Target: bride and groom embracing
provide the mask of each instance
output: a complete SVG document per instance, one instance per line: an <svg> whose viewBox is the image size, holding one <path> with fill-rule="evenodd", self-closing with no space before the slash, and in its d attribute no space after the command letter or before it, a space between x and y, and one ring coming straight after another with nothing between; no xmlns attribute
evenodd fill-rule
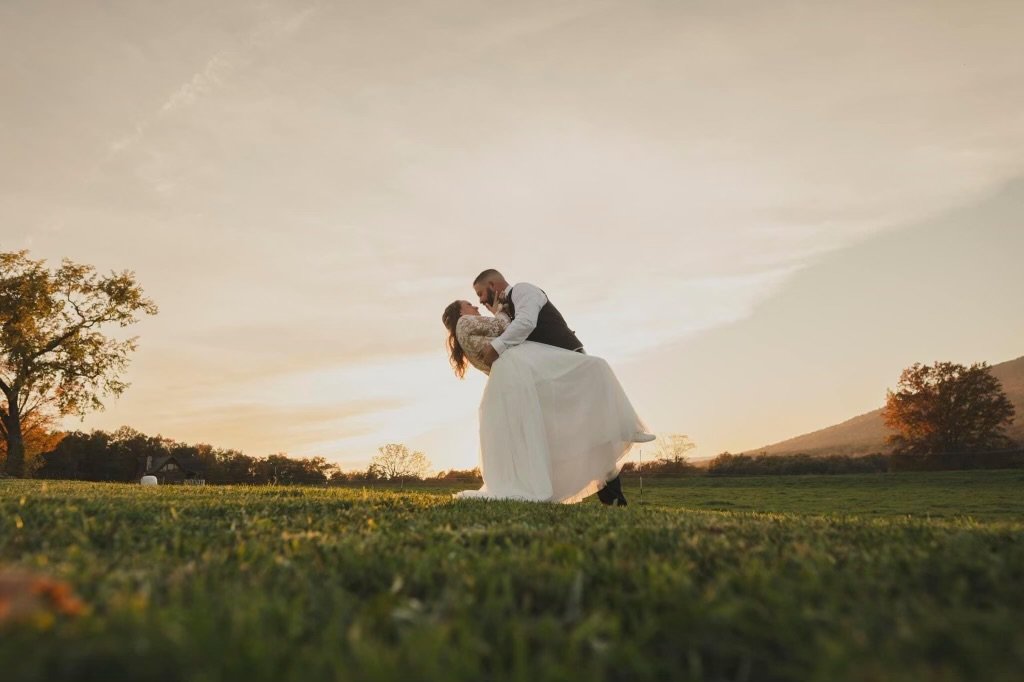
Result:
<svg viewBox="0 0 1024 682"><path fill-rule="evenodd" d="M524 282L512 286L494 269L482 271L473 284L477 298L494 316L482 316L478 307L466 300L453 301L443 312L442 321L448 332L447 345L453 370L461 379L469 364L489 376L479 407L480 456L484 487L457 494L461 498L512 499L568 503L576 503L595 493L604 505L627 505L618 474L634 443L655 440L636 413L606 360L585 354L582 344L542 289Z"/></svg>

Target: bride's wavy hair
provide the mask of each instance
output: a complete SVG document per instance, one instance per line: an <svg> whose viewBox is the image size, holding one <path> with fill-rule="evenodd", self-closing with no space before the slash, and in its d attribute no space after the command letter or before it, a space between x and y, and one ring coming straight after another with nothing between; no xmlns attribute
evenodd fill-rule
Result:
<svg viewBox="0 0 1024 682"><path fill-rule="evenodd" d="M442 322L449 333L446 345L448 350L450 363L457 377L464 378L467 362L464 350L459 343L456 336L456 328L461 315L461 301L455 301L445 308L442 317Z"/></svg>

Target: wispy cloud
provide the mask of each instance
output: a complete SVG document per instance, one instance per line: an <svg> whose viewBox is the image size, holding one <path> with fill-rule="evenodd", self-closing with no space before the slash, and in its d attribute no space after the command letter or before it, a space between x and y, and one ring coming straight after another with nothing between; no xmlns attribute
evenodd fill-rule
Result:
<svg viewBox="0 0 1024 682"><path fill-rule="evenodd" d="M281 17L269 19L257 24L239 44L225 48L210 57L205 66L173 92L160 109L160 114L165 115L192 105L199 99L224 86L235 73L246 68L261 51L276 47L299 31L319 10L319 2Z"/></svg>
<svg viewBox="0 0 1024 682"><path fill-rule="evenodd" d="M596 341L591 347L606 358L622 362L636 359L663 346L748 317L759 304L771 298L803 265L795 264L790 266L743 274L693 278L665 277L645 277L617 288L596 305L590 306L573 321L582 338L592 338Z"/></svg>
<svg viewBox="0 0 1024 682"><path fill-rule="evenodd" d="M319 9L320 3L315 3L296 11L264 20L256 24L242 39L217 51L206 61L205 65L179 86L173 90L153 117L136 123L130 133L110 143L108 148L107 161L123 153L141 141L149 129L165 117L192 106L198 101L222 88L234 75L248 67L259 53L278 46L298 32Z"/></svg>
<svg viewBox="0 0 1024 682"><path fill-rule="evenodd" d="M160 114L167 115L178 109L192 105L199 98L223 86L233 73L244 65L245 57L233 50L224 50L212 56L203 69L195 74L169 97L160 109Z"/></svg>

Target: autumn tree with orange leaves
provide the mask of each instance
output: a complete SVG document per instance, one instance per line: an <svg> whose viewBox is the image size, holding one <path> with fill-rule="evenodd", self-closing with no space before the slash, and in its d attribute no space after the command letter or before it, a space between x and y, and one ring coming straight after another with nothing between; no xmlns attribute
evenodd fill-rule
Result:
<svg viewBox="0 0 1024 682"><path fill-rule="evenodd" d="M887 426L897 432L888 439L896 453L928 455L933 454L983 452L1012 446L1013 442L1005 435L1005 430L1013 421L1015 410L987 363L975 363L969 367L951 362L937 362L930 366L917 363L902 372L897 390L888 392L883 418Z"/></svg>
<svg viewBox="0 0 1024 682"><path fill-rule="evenodd" d="M34 411L21 420L22 435L25 453L24 458L24 468L26 475L32 476L41 464L40 455L54 449L64 437L65 433L59 429L58 417L45 411ZM6 464L8 448L4 422L0 419L0 471L3 471Z"/></svg>

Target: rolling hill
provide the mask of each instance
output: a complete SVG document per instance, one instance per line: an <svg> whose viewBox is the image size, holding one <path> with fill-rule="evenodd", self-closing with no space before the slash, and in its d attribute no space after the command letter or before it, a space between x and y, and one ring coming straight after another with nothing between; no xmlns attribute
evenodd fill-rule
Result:
<svg viewBox="0 0 1024 682"><path fill-rule="evenodd" d="M885 439L890 432L884 425L880 409L860 415L839 424L750 451L749 454L764 453L775 455L803 453L815 455L835 454L860 455L886 450ZM1016 409L1015 421L1008 431L1008 436L1024 444L1024 356L1013 360L992 366L992 372L1001 382L1004 390Z"/></svg>

